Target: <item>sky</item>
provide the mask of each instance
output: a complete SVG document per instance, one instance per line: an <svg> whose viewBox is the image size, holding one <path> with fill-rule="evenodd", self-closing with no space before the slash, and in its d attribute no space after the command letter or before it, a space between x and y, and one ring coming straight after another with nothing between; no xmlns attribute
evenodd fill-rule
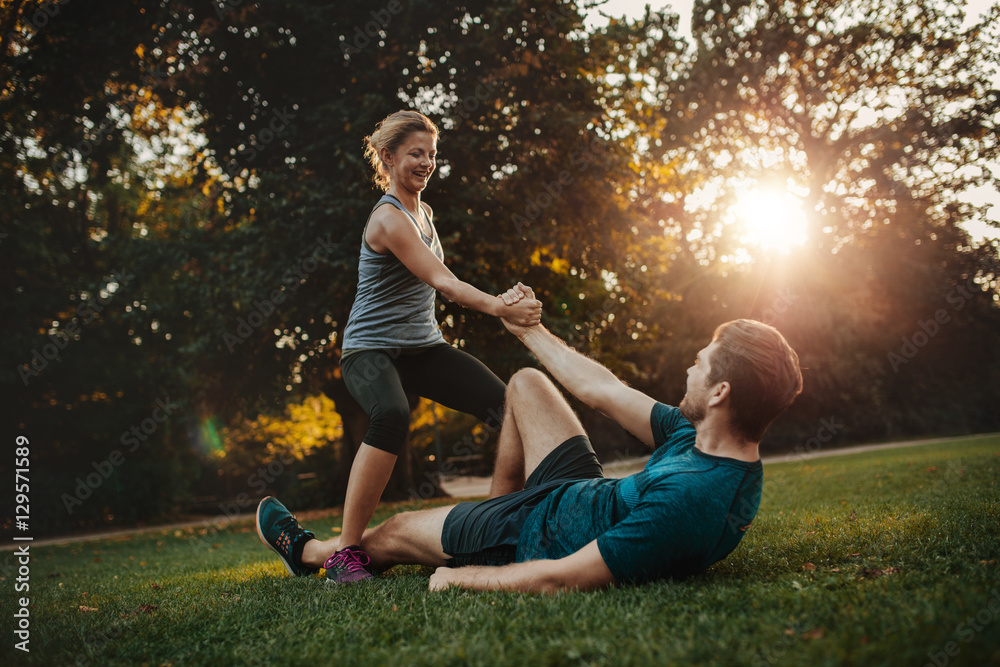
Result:
<svg viewBox="0 0 1000 667"><path fill-rule="evenodd" d="M643 16L647 3L654 11L668 6L679 15L680 32L683 37L690 38L690 24L692 8L694 0L610 0L600 8L605 14L617 17L624 15L631 18ZM965 198L970 202L977 205L993 204L987 215L994 220L1000 220L1000 192L989 186L968 191ZM996 238L1000 237L1000 230L988 226L982 221L972 221L965 226L977 243L987 237ZM967 12L966 25L972 23L998 0L967 0L966 5ZM1000 164L990 164L994 174L1000 173ZM592 23L599 23L596 13Z"/></svg>

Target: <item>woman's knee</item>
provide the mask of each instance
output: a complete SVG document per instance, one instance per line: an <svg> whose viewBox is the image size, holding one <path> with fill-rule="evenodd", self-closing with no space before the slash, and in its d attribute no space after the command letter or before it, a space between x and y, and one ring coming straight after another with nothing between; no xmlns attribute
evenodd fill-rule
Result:
<svg viewBox="0 0 1000 667"><path fill-rule="evenodd" d="M368 431L365 437L365 443L377 448L397 455L401 449L409 428L409 406L397 406L393 405L376 409L370 416L370 421Z"/></svg>

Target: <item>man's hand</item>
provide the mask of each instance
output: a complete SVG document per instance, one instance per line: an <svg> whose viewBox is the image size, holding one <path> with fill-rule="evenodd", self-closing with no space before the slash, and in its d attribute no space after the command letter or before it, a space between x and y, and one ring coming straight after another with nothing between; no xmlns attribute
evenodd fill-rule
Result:
<svg viewBox="0 0 1000 667"><path fill-rule="evenodd" d="M514 305L507 307L501 317L505 322L510 322L516 326L525 327L532 327L538 325L541 320L541 302L534 299L526 298Z"/></svg>
<svg viewBox="0 0 1000 667"><path fill-rule="evenodd" d="M459 571L455 569L447 567L438 567L434 573L430 578L429 583L429 590L432 591L446 590L451 585L458 585L457 577L454 575Z"/></svg>

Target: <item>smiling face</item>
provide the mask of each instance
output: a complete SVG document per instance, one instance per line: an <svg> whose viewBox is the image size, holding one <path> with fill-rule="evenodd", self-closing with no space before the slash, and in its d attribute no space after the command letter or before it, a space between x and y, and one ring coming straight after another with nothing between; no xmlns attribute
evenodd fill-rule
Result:
<svg viewBox="0 0 1000 667"><path fill-rule="evenodd" d="M687 371L686 393L678 407L682 415L695 426L704 419L707 411L710 389L708 380L710 371L710 355L718 343L714 342L699 352L694 363Z"/></svg>
<svg viewBox="0 0 1000 667"><path fill-rule="evenodd" d="M407 136L394 152L383 150L383 159L389 170L391 183L393 187L401 188L409 192L420 193L426 186L436 166L436 136L428 132L413 132Z"/></svg>

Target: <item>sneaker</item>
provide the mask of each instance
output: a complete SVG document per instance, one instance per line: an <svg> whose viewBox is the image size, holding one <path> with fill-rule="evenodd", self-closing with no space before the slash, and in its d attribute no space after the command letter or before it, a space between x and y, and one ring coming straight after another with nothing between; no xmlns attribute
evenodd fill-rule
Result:
<svg viewBox="0 0 1000 667"><path fill-rule="evenodd" d="M317 573L319 568L310 568L302 563L301 556L305 542L315 538L315 534L302 528L294 517L281 502L269 496L261 501L257 509L256 525L259 538L280 557L288 572L294 576L307 576Z"/></svg>
<svg viewBox="0 0 1000 667"><path fill-rule="evenodd" d="M369 555L356 545L347 547L336 552L328 558L324 565L328 582L339 583L354 583L372 579L373 575L367 568L371 562Z"/></svg>

